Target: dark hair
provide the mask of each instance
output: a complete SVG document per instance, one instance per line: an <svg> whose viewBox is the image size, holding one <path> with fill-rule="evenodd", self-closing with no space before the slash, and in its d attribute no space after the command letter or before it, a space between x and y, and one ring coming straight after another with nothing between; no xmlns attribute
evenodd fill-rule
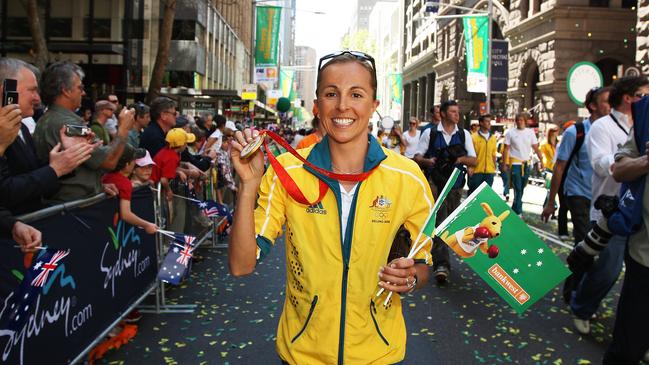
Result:
<svg viewBox="0 0 649 365"><path fill-rule="evenodd" d="M217 114L213 116L213 121L216 122L216 127L219 128L225 125L226 123L226 119L223 115Z"/></svg>
<svg viewBox="0 0 649 365"><path fill-rule="evenodd" d="M347 53L344 53L339 56L333 58L322 66L317 75L316 96L317 97L320 86L321 78L324 70L331 65L336 64L355 62L363 66L370 73L371 81L371 85L373 93L373 99L376 99L377 93L377 82L375 70L367 62L352 55Z"/></svg>
<svg viewBox="0 0 649 365"><path fill-rule="evenodd" d="M317 130L319 127L320 121L318 116L317 115L313 117L312 122L312 127Z"/></svg>
<svg viewBox="0 0 649 365"><path fill-rule="evenodd" d="M146 114L150 113L150 107L145 104L141 102L136 102L138 103L133 104L128 107L130 109L134 109L136 113L136 117L142 118Z"/></svg>
<svg viewBox="0 0 649 365"><path fill-rule="evenodd" d="M432 115L433 114L435 113L435 109L440 107L438 106L440 105L435 105L431 107L430 107L429 111Z"/></svg>
<svg viewBox="0 0 649 365"><path fill-rule="evenodd" d="M74 75L77 75L82 81L85 75L81 67L73 63L67 61L52 63L43 73L39 84L41 97L45 105L51 105L57 97L61 95L64 90L71 90L74 86L73 81Z"/></svg>
<svg viewBox="0 0 649 365"><path fill-rule="evenodd" d="M590 104L593 103L597 103L597 98L605 92L609 92L611 91L611 87L598 87L590 90L588 92L585 99L584 104L588 111L592 113L592 109L590 108Z"/></svg>
<svg viewBox="0 0 649 365"><path fill-rule="evenodd" d="M454 106L458 106L458 103L454 100L448 100L444 102L443 102L440 107L440 112L442 113L446 113L449 107Z"/></svg>
<svg viewBox="0 0 649 365"><path fill-rule="evenodd" d="M478 117L478 122L483 122L485 118L487 118L491 120L493 120L493 116L489 114L483 114Z"/></svg>
<svg viewBox="0 0 649 365"><path fill-rule="evenodd" d="M158 97L151 102L150 109L151 119L155 122L157 122L162 112L172 108L176 108L176 103L174 100L167 97L162 96Z"/></svg>
<svg viewBox="0 0 649 365"><path fill-rule="evenodd" d="M649 79L645 76L628 76L617 79L611 86L612 89L609 95L609 103L612 108L616 108L622 104L622 100L624 95L633 95L637 90L646 85L649 85Z"/></svg>

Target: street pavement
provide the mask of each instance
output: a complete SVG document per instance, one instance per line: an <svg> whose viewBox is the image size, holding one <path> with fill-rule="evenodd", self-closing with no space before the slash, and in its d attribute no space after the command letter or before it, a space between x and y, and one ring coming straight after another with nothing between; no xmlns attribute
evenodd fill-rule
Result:
<svg viewBox="0 0 649 365"><path fill-rule="evenodd" d="M405 297L404 310L408 333L407 353L404 364L569 364L598 364L611 337L616 304L619 297L620 280L602 304L589 336L581 336L573 328L571 315L561 299L559 286L521 315L517 315L466 265L455 259L448 284L440 287L430 282L425 288ZM233 278L228 274L226 250L200 249L205 260L194 265L190 280L180 287L171 289L168 293L172 303L195 303L199 306L194 314L145 314L139 324L139 333L129 344L108 353L101 363L110 364L281 364L274 350L276 327L284 300L284 244L280 241L258 268L255 273L245 278ZM549 236L556 234L556 223L541 223L539 217L546 191L542 187L528 186L524 198L525 221L547 231ZM546 240L551 249L563 259L569 251L552 240ZM494 189L501 194L500 179L496 178Z"/></svg>

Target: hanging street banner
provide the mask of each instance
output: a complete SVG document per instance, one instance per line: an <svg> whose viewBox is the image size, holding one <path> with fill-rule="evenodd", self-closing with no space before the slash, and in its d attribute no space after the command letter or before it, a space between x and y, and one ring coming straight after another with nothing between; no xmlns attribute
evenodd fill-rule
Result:
<svg viewBox="0 0 649 365"><path fill-rule="evenodd" d="M391 92L391 99L394 103L398 104L402 104L402 92L403 88L402 83L402 74L398 73L394 73L389 75L389 79Z"/></svg>
<svg viewBox="0 0 649 365"><path fill-rule="evenodd" d="M256 30L255 59L256 66L278 66L278 50L281 14L281 7L271 6L262 6L257 7Z"/></svg>
<svg viewBox="0 0 649 365"><path fill-rule="evenodd" d="M502 298L518 313L522 313L567 277L570 273L565 264L530 229L487 184L483 184L465 200L436 230L440 238Z"/></svg>
<svg viewBox="0 0 649 365"><path fill-rule="evenodd" d="M258 84L261 83L267 83L273 85L277 83L278 77L278 66L262 66L260 67L255 67L254 82Z"/></svg>
<svg viewBox="0 0 649 365"><path fill-rule="evenodd" d="M283 97L289 98L289 100L293 100L295 92L294 93L295 70L285 69L280 69L280 90Z"/></svg>
<svg viewBox="0 0 649 365"><path fill-rule="evenodd" d="M482 93L486 93L487 89L488 57L488 16L468 16L463 18L467 69L467 89L469 92Z"/></svg>
<svg viewBox="0 0 649 365"><path fill-rule="evenodd" d="M508 85L508 41L504 40L492 40L492 50L491 89L492 93L506 93Z"/></svg>

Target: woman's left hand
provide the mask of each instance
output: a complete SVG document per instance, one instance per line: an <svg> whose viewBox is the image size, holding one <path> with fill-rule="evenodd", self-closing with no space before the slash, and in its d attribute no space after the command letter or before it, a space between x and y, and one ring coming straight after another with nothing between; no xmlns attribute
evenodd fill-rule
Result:
<svg viewBox="0 0 649 365"><path fill-rule="evenodd" d="M409 258L399 258L392 261L387 265L381 267L378 274L379 278L379 286L387 290L399 293L409 292L415 288L415 276L417 272L415 266L414 260Z"/></svg>

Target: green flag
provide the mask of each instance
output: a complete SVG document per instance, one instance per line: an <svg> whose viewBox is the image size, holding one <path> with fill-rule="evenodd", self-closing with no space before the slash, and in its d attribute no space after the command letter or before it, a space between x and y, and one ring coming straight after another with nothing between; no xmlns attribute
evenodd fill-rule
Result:
<svg viewBox="0 0 649 365"><path fill-rule="evenodd" d="M390 83L392 101L397 104L402 104L402 92L403 88L402 83L402 73L394 73L390 75L390 79L389 77Z"/></svg>
<svg viewBox="0 0 649 365"><path fill-rule="evenodd" d="M519 314L523 312L569 275L569 271L560 259L556 257L553 253L487 184L483 184L465 200L438 228L439 235L449 246L460 257L501 297Z"/></svg>
<svg viewBox="0 0 649 365"><path fill-rule="evenodd" d="M487 89L487 78L489 57L488 56L488 16L480 15L482 16L468 16L463 18L465 44L467 68L467 89L469 92L486 93Z"/></svg>
<svg viewBox="0 0 649 365"><path fill-rule="evenodd" d="M255 62L256 66L278 66L278 50L281 14L281 7L273 6L257 6L256 33L255 56Z"/></svg>

